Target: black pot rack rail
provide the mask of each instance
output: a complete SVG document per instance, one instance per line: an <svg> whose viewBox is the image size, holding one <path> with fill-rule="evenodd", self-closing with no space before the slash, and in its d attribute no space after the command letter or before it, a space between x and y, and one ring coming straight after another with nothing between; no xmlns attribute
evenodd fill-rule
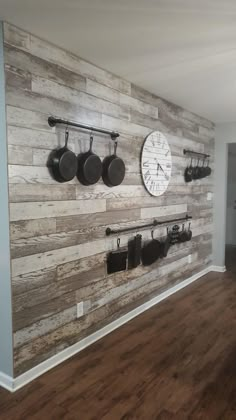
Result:
<svg viewBox="0 0 236 420"><path fill-rule="evenodd" d="M54 127L57 125L64 125L68 127L73 127L80 128L85 130L89 130L91 132L96 132L108 135L110 136L113 141L119 137L119 133L118 132L102 129L92 126L90 126L86 124L79 123L50 116L48 119L48 123L50 127Z"/></svg>
<svg viewBox="0 0 236 420"><path fill-rule="evenodd" d="M184 155L197 156L195 157L204 158L208 158L211 156L208 154L203 153L190 150L186 149L183 150Z"/></svg>
<svg viewBox="0 0 236 420"><path fill-rule="evenodd" d="M152 223L140 225L124 228L114 230L109 227L106 230L106 236L108 236L122 233L132 231L136 231L145 229L150 227L155 228L161 225L173 224L174 223L187 221L193 218L191 217L193 216L189 216L187 213L185 217L184 217L168 220L163 220L165 221L158 222L158 220L154 219Z"/></svg>

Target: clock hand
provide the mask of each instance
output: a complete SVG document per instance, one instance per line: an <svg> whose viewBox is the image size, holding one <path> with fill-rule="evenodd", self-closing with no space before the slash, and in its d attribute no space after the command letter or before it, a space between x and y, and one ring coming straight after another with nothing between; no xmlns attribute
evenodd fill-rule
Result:
<svg viewBox="0 0 236 420"><path fill-rule="evenodd" d="M160 164L159 165L160 169L161 169L165 176L166 180L168 180L169 179L165 172Z"/></svg>

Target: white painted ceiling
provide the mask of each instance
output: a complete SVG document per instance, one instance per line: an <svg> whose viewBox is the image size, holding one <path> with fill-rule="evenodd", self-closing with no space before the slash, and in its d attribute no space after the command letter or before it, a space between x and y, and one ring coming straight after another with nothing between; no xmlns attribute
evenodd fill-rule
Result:
<svg viewBox="0 0 236 420"><path fill-rule="evenodd" d="M186 108L215 122L236 121L236 0L230 0L35 0L0 0L0 17L78 55L135 83L152 92Z"/></svg>

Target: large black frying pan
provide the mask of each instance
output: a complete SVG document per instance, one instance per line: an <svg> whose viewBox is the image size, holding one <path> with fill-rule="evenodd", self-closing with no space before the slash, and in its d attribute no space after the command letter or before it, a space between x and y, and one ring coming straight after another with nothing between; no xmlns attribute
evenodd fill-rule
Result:
<svg viewBox="0 0 236 420"><path fill-rule="evenodd" d="M93 137L91 134L90 139L90 146L89 150L85 153L81 153L78 157L78 171L77 176L80 182L84 185L92 185L96 183L97 183L101 176L102 172L102 164L101 160L98 155L94 154L92 150L93 141Z"/></svg>
<svg viewBox="0 0 236 420"><path fill-rule="evenodd" d="M163 247L160 241L156 239L154 239L153 235L153 231L151 232L152 236L152 240L148 242L143 246L142 251L142 262L144 266L147 266L152 264L156 261L157 261L160 256L161 258Z"/></svg>
<svg viewBox="0 0 236 420"><path fill-rule="evenodd" d="M65 146L59 149L55 149L50 153L48 162L48 166L54 178L59 182L67 182L73 179L76 175L78 166L77 159L76 155L70 150L69 150L67 146L69 137L69 132L70 131L66 130L65 135Z"/></svg>
<svg viewBox="0 0 236 420"><path fill-rule="evenodd" d="M117 140L115 140L114 143L114 151L113 155L106 156L103 161L103 170L102 177L105 184L109 187L113 187L121 184L125 176L125 165L123 160L117 156L116 152L117 150Z"/></svg>

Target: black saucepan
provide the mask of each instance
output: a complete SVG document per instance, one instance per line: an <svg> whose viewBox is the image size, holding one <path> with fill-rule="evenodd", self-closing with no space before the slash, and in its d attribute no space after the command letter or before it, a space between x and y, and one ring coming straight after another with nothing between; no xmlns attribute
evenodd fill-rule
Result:
<svg viewBox="0 0 236 420"><path fill-rule="evenodd" d="M182 226L182 230L179 235L179 242L186 242L188 239L188 233L185 228L185 227L184 223Z"/></svg>
<svg viewBox="0 0 236 420"><path fill-rule="evenodd" d="M147 266L152 264L156 261L157 261L160 256L161 258L163 248L161 242L153 237L153 230L152 233L152 240L148 242L143 246L142 251L142 262L144 266Z"/></svg>
<svg viewBox="0 0 236 420"><path fill-rule="evenodd" d="M103 168L102 177L105 184L109 187L113 187L121 184L125 176L125 165L123 160L117 156L116 152L117 150L117 140L115 140L114 143L114 151L113 155L106 156L103 161Z"/></svg>
<svg viewBox="0 0 236 420"><path fill-rule="evenodd" d="M90 147L88 151L84 153L81 153L78 157L78 169L77 176L79 181L84 185L92 185L96 183L97 183L101 176L102 172L102 164L101 160L99 156L93 153L92 149L93 143L93 137L91 134L90 139Z"/></svg>
<svg viewBox="0 0 236 420"><path fill-rule="evenodd" d="M192 164L192 160L191 158L191 162L190 164L185 170L184 176L185 180L185 182L190 182L192 181L193 169Z"/></svg>
<svg viewBox="0 0 236 420"><path fill-rule="evenodd" d="M189 226L187 233L187 241L190 241L192 238L191 223L190 221Z"/></svg>
<svg viewBox="0 0 236 420"><path fill-rule="evenodd" d="M211 168L209 166L209 158L208 161L206 169L206 176L210 176L211 174Z"/></svg>
<svg viewBox="0 0 236 420"><path fill-rule="evenodd" d="M54 178L59 182L66 182L72 180L75 176L77 172L78 164L76 155L70 150L69 150L67 146L69 137L69 132L70 131L66 130L65 135L65 146L62 148L53 150L49 155L48 166Z"/></svg>
<svg viewBox="0 0 236 420"><path fill-rule="evenodd" d="M163 243L162 255L163 257L167 257L169 250L171 246L171 236L169 232L169 230L167 227L167 235L165 241Z"/></svg>

